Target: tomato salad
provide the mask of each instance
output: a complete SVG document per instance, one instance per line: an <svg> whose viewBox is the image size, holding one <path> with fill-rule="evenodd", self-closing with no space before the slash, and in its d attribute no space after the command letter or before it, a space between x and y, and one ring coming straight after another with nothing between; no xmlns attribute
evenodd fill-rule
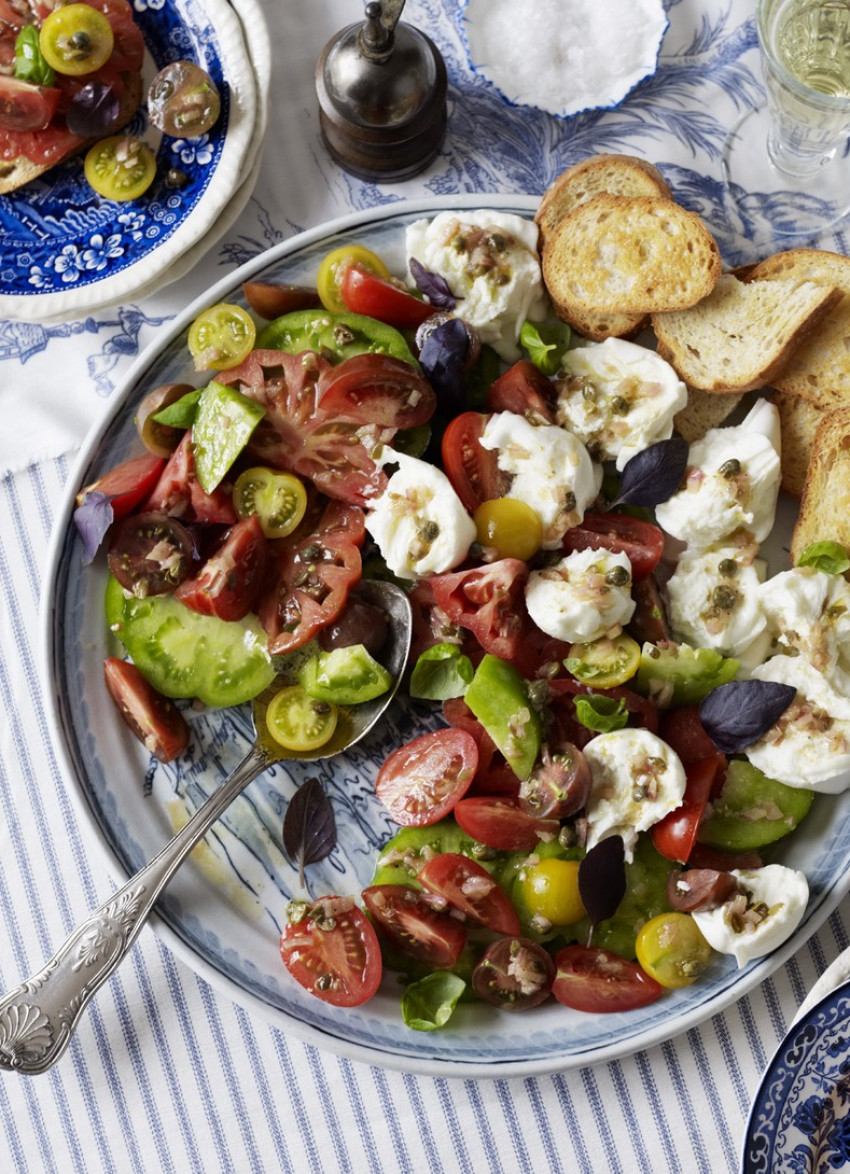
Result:
<svg viewBox="0 0 850 1174"><path fill-rule="evenodd" d="M628 1010L697 980L720 950L745 963L788 938L804 914L808 893L803 874L770 861L771 846L805 818L816 790L837 790L847 782L844 711L807 696L803 679L785 670L830 636L847 553L827 543L796 571L825 594L822 629L795 634L788 606L761 604L737 632L735 616L764 585L757 552L772 522L779 482L771 406L760 400L742 428L715 429L706 440L712 459L672 433L687 393L670 367L636 343L586 344L555 318L539 278L533 224L505 214L482 212L414 225L408 232L409 273L403 282L366 248L337 249L321 265L316 288L246 285L248 306L215 305L192 325L187 343L207 384L157 387L140 406L135 422L146 451L80 492L76 520L90 560L103 542L110 569L106 614L129 659L109 658L105 679L123 717L152 753L165 760L183 752L190 734L176 700L237 705L270 688L273 654L297 654L306 665L273 722L283 746L321 745L336 699L355 704L389 686L380 664L381 618L357 600L361 577L392 577L408 590L414 613L414 645L405 686L413 704L445 724L396 749L377 773L376 794L400 829L381 849L372 883L363 893L292 902L280 944L283 963L296 981L325 1002L351 1007L373 997L385 968L404 975L404 1022L423 1031L445 1024L459 1001L475 998L511 1011L553 999L583 1012ZM800 715L832 737L833 772L799 779ZM693 507L707 532L696 540Z"/></svg>

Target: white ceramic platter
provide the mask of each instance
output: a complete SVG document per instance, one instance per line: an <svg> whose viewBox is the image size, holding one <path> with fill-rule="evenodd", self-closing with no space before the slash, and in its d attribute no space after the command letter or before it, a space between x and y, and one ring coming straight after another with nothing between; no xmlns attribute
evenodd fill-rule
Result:
<svg viewBox="0 0 850 1174"><path fill-rule="evenodd" d="M253 168L259 142L257 77L251 65L240 19L228 0L177 0L168 4L134 0L133 13L145 39L144 86L169 60L192 59L209 72L222 94L222 115L209 133L194 139L177 140L162 136L147 125L144 103L128 127L128 132L144 139L156 151L158 167L155 183L141 199L120 203L102 199L85 183L80 155L55 168L15 192L0 196L0 317L29 321L76 317L165 283L178 273L174 264L201 242L211 244L216 236L211 232ZM180 189L168 188L164 179L170 168L180 168L188 178Z"/></svg>
<svg viewBox="0 0 850 1174"><path fill-rule="evenodd" d="M164 897L155 929L181 959L233 999L302 1039L360 1060L421 1073L472 1076L530 1075L616 1058L675 1036L738 999L789 957L835 907L850 885L850 797L819 797L801 828L783 845L779 859L806 872L812 891L806 918L794 938L773 955L738 972L732 959L718 958L699 984L667 995L643 1010L606 1016L581 1015L553 1003L516 1016L473 1005L460 1007L448 1029L424 1034L405 1028L400 1015L397 984L389 977L376 998L358 1010L335 1009L306 994L285 972L278 957L278 936L290 894L303 895L281 849L281 820L289 795L307 773L319 774L334 805L340 840L331 858L308 870L312 893L356 893L370 882L376 850L395 829L373 795L373 780L388 751L423 727L422 709L398 702L371 739L334 764L276 766L254 783L219 823L202 851L185 864ZM396 203L310 231L275 248L225 279L182 315L136 363L82 453L57 520L46 579L43 670L55 742L83 822L91 828L116 874L123 879L153 856L178 824L239 760L251 739L248 711L188 712L194 735L190 756L166 767L149 760L118 719L102 685L102 660L112 652L103 620L104 566L84 567L72 520L74 494L101 472L140 450L132 420L135 406L146 391L165 381L197 382L185 346L187 325L206 304L241 300L241 282L250 279L312 284L322 255L342 243L359 242L378 252L395 272L403 273L403 230L413 220L447 208L494 207L531 215L538 202L532 198L457 196L411 203Z"/></svg>

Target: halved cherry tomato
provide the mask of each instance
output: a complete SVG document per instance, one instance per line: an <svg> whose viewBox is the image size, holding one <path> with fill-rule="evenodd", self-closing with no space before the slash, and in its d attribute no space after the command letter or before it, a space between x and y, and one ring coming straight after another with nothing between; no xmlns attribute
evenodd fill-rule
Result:
<svg viewBox="0 0 850 1174"><path fill-rule="evenodd" d="M490 412L512 412L525 417L533 422L554 423L557 398L553 383L531 362L523 359L518 361L490 385L487 397L487 407Z"/></svg>
<svg viewBox="0 0 850 1174"><path fill-rule="evenodd" d="M182 714L172 701L158 693L133 663L116 658L108 658L104 663L104 675L106 686L121 716L128 727L149 752L161 762L170 762L184 752L189 743L190 730Z"/></svg>
<svg viewBox="0 0 850 1174"><path fill-rule="evenodd" d="M144 504L146 510L160 511L179 517L185 521L192 520L202 523L233 525L237 520L229 491L221 485L209 495L203 490L196 477L191 434L190 430L185 432L179 444L165 465L158 480Z"/></svg>
<svg viewBox="0 0 850 1174"><path fill-rule="evenodd" d="M268 545L259 519L255 514L240 521L229 530L219 547L204 563L197 574L183 581L175 593L175 597L192 610L205 615L213 615L224 620L238 620L244 618L253 608L263 585L268 559Z"/></svg>
<svg viewBox="0 0 850 1174"><path fill-rule="evenodd" d="M497 850L512 851L532 851L542 838L551 839L558 834L559 824L557 820L540 818L530 814L518 805L515 799L493 796L481 796L461 799L454 808L454 818L462 830L479 842Z"/></svg>
<svg viewBox="0 0 850 1174"><path fill-rule="evenodd" d="M443 852L430 859L417 875L424 888L443 897L455 908L471 920L501 934L516 936L520 931L518 915L507 895L485 869L475 861L459 853Z"/></svg>
<svg viewBox="0 0 850 1174"><path fill-rule="evenodd" d="M341 296L341 281L346 268L353 264L357 264L364 270L384 279L390 278L389 270L379 256L364 246L356 245L346 245L332 251L323 258L317 274L317 288L322 305L328 310L335 313L345 312L347 308Z"/></svg>
<svg viewBox="0 0 850 1174"><path fill-rule="evenodd" d="M205 309L194 320L189 329L187 341L189 351L195 361L195 370L207 370L222 371L243 362L252 349L256 338L256 325L245 309L238 305L226 303L220 303Z"/></svg>
<svg viewBox="0 0 850 1174"><path fill-rule="evenodd" d="M117 201L135 200L146 192L153 182L156 174L156 156L146 144L126 134L119 134L100 140L89 149L84 159L84 173L86 179L95 192L107 199Z"/></svg>
<svg viewBox="0 0 850 1174"><path fill-rule="evenodd" d="M104 13L85 3L71 3L56 8L45 17L39 33L39 43L42 54L49 65L60 74L76 76L89 74L106 64L112 53L114 42L113 28Z"/></svg>
<svg viewBox="0 0 850 1174"><path fill-rule="evenodd" d="M509 1011L526 1009L540 1004L548 998L555 975L554 963L545 948L530 939L515 937L504 937L491 944L473 971L472 986L477 997L488 1004Z"/></svg>
<svg viewBox="0 0 850 1174"><path fill-rule="evenodd" d="M592 1013L603 1013L632 1010L650 1004L663 993L664 988L641 969L639 965L599 947L571 945L558 952L554 959L557 973L553 985L552 992L557 1001L576 1010Z"/></svg>
<svg viewBox="0 0 850 1174"><path fill-rule="evenodd" d="M160 512L147 511L142 513L129 515L120 522L112 536L107 557L110 571L124 589L140 598L172 593L189 574L194 552L194 545L188 531L178 520Z"/></svg>
<svg viewBox="0 0 850 1174"><path fill-rule="evenodd" d="M307 504L307 493L302 481L290 473L259 466L244 470L238 477L233 488L233 504L239 518L257 516L266 538L284 538L295 530L305 515Z"/></svg>
<svg viewBox="0 0 850 1174"><path fill-rule="evenodd" d="M330 1004L347 1007L357 1006L369 1000L377 992L382 976L382 957L376 933L364 912L353 905L341 907L342 898L326 897L311 904L299 919L288 923L281 934L280 951L284 965L295 980L310 993Z"/></svg>
<svg viewBox="0 0 850 1174"><path fill-rule="evenodd" d="M348 310L371 317L399 329L415 329L433 314L434 310L430 304L356 263L352 263L342 268L338 281L340 299Z"/></svg>
<svg viewBox="0 0 850 1174"><path fill-rule="evenodd" d="M660 820L651 828L651 837L656 850L667 859L681 863L688 861L696 841L698 828L704 814L715 780L725 767L725 756L715 751L712 757L686 764L686 788L681 805Z"/></svg>
<svg viewBox="0 0 850 1174"><path fill-rule="evenodd" d="M637 958L643 970L664 987L670 989L679 989L695 983L705 969L712 957L712 950L690 913L675 911L659 914L647 921L638 932L635 945Z"/></svg>
<svg viewBox="0 0 850 1174"><path fill-rule="evenodd" d="M515 558L525 561L530 560L538 551L542 542L543 528L540 516L534 508L516 498L503 497L481 503L474 512L473 517L476 527L477 540L483 546L492 548L500 558Z"/></svg>
<svg viewBox="0 0 850 1174"><path fill-rule="evenodd" d="M527 622L524 600L524 589L528 576L528 565L517 559L507 558L479 567L432 576L430 580L436 604L450 621L470 631L484 650L502 659L510 660L515 656L522 642Z"/></svg>
<svg viewBox="0 0 850 1174"><path fill-rule="evenodd" d="M46 128L55 114L61 97L61 90L55 87L40 86L10 76L0 75L0 128L14 132L35 131Z"/></svg>
<svg viewBox="0 0 850 1174"><path fill-rule="evenodd" d="M146 454L130 459L115 467L81 490L76 499L78 505L81 505L89 493L98 492L109 498L112 507L114 520L121 520L144 501L158 481L166 463L163 458L152 454Z"/></svg>
<svg viewBox="0 0 850 1174"><path fill-rule="evenodd" d="M443 467L464 507L472 514L483 501L495 499L503 495L504 478L498 467L496 452L482 447L479 442L488 417L477 412L464 412L454 418L446 428L441 442Z"/></svg>
<svg viewBox="0 0 850 1174"><path fill-rule="evenodd" d="M242 287L244 296L252 310L262 318L269 321L296 310L316 308L322 306L317 290L312 287L261 282L245 282Z"/></svg>
<svg viewBox="0 0 850 1174"><path fill-rule="evenodd" d="M406 955L434 968L450 968L456 964L467 940L467 929L455 917L434 907L427 896L407 885L382 884L369 887L362 892L363 901L381 936L385 937L394 947Z"/></svg>
<svg viewBox="0 0 850 1174"><path fill-rule="evenodd" d="M615 553L625 553L629 558L632 568L633 579L637 580L652 572L660 560L664 545L664 535L660 528L649 522L626 514L607 513L603 514L586 513L580 526L567 530L563 540L563 549L568 552L587 549L605 549Z"/></svg>
<svg viewBox="0 0 850 1174"><path fill-rule="evenodd" d="M478 764L478 750L474 737L465 731L451 728L432 731L416 738L393 751L380 768L375 783L375 792L395 822L403 826L426 826L437 822L451 811L470 785Z"/></svg>
<svg viewBox="0 0 850 1174"><path fill-rule="evenodd" d="M318 700L309 696L301 686L296 684L282 688L272 698L265 712L265 726L275 743L289 751L306 752L318 749L329 742L337 727L339 712L334 703Z"/></svg>

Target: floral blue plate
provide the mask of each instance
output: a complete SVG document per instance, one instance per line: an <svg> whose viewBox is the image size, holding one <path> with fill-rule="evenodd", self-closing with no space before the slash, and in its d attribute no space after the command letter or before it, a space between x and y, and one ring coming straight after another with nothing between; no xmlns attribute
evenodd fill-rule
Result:
<svg viewBox="0 0 850 1174"><path fill-rule="evenodd" d="M818 797L805 822L782 847L781 861L806 872L811 890L806 917L794 937L772 955L738 971L732 959L718 957L698 984L668 994L646 1008L626 1013L583 1015L551 1002L519 1016L472 1004L460 1006L447 1029L423 1034L403 1026L397 982L388 974L377 996L362 1007L342 1010L313 998L291 980L279 958L278 941L288 899L305 894L282 848L281 821L290 796L308 774L319 775L334 807L339 841L328 859L309 868L307 876L311 894L356 894L371 881L377 851L395 829L373 789L378 767L393 748L416 733L443 723L436 714L398 699L371 736L346 755L327 763L278 763L248 787L176 876L160 903L155 930L183 961L232 999L306 1041L365 1062L435 1075L492 1076L529 1075L614 1059L673 1037L739 999L787 959L830 913L850 887L850 794ZM75 492L110 467L141 450L133 422L134 409L145 392L165 382L199 383L185 344L189 325L202 308L220 301L243 303L242 283L251 280L314 284L320 260L333 248L356 242L378 252L393 272L403 273L405 227L416 219L450 208L494 207L532 216L538 199L487 194L394 203L336 221L286 241L224 278L169 326L133 366L81 454L57 518L46 577L43 617L43 676L54 742L82 823L91 828L109 866L123 879L147 862L244 755L253 734L248 710L185 710L193 735L189 753L168 766L152 761L119 720L104 690L101 662L119 651L107 630L102 606L107 571L100 561L85 569L72 520ZM780 541L790 533L790 514L777 529Z"/></svg>
<svg viewBox="0 0 850 1174"><path fill-rule="evenodd" d="M172 265L206 236L246 176L245 162L253 147L258 105L256 81L245 46L241 22L227 0L174 0L132 0L134 17L143 34L146 48L143 76L145 86L161 66L176 59L192 59L208 71L222 94L222 115L209 133L194 139L171 139L148 127L144 103L127 130L144 139L156 152L158 168L154 186L139 200L119 204L99 197L84 180L82 156L72 158L0 200L0 317L41 321L59 317L80 317L94 309L133 295L158 277L163 284L170 278ZM167 185L168 170L179 169L187 178L179 190Z"/></svg>
<svg viewBox="0 0 850 1174"><path fill-rule="evenodd" d="M797 1022L787 1034L767 1070L752 1107L745 1140L742 1165L743 1174L799 1174L845 1168L850 1162L850 985L844 983L828 995Z"/></svg>

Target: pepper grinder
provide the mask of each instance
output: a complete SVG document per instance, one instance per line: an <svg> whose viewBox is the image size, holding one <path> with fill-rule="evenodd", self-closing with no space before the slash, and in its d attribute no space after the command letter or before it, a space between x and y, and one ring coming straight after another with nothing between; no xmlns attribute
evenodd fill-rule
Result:
<svg viewBox="0 0 850 1174"><path fill-rule="evenodd" d="M327 43L316 66L316 81L322 137L331 156L345 171L364 179L389 182L404 180L422 171L435 159L445 134L447 77L444 59L428 36L399 19L406 0L370 0L365 7L365 23L348 25Z"/></svg>

